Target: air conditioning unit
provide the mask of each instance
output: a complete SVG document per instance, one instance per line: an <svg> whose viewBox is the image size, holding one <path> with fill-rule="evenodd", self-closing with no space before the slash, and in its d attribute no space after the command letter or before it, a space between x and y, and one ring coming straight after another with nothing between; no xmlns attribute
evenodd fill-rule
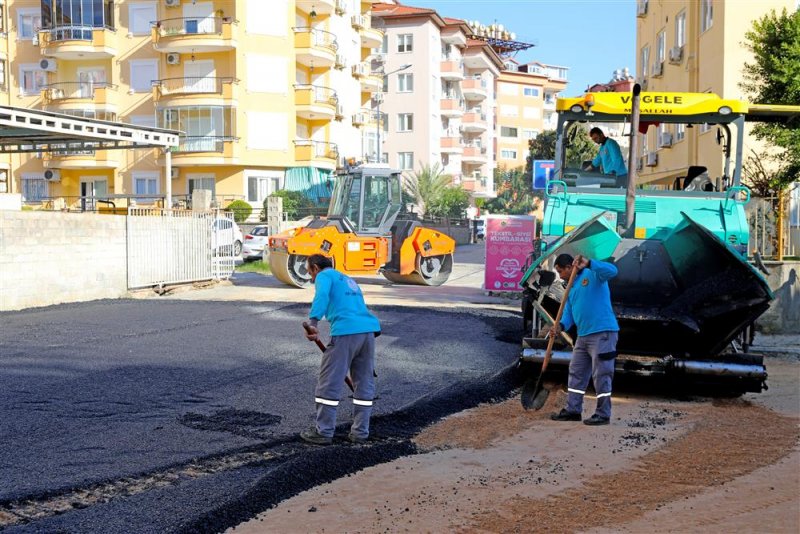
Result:
<svg viewBox="0 0 800 534"><path fill-rule="evenodd" d="M180 64L180 54L178 53L171 53L167 54L166 59L167 64L172 65L176 65Z"/></svg>
<svg viewBox="0 0 800 534"><path fill-rule="evenodd" d="M336 0L335 5L335 11L337 15L344 15L346 12L346 4L345 0Z"/></svg>
<svg viewBox="0 0 800 534"><path fill-rule="evenodd" d="M670 48L669 55L669 62L673 64L679 64L682 59L683 48L678 46Z"/></svg>
<svg viewBox="0 0 800 534"><path fill-rule="evenodd" d="M671 147L673 143L673 138L672 134L668 132L665 132L660 135L659 146L660 147Z"/></svg>
<svg viewBox="0 0 800 534"><path fill-rule="evenodd" d="M648 4L648 0L639 0L637 3L637 17L645 17L647 13Z"/></svg>
<svg viewBox="0 0 800 534"><path fill-rule="evenodd" d="M340 70L344 69L347 65L346 56L343 54L336 54L335 59L335 63L334 68Z"/></svg>
<svg viewBox="0 0 800 534"><path fill-rule="evenodd" d="M662 76L663 72L663 62L659 61L660 62L656 62L652 65L651 74L654 77L658 77Z"/></svg>
<svg viewBox="0 0 800 534"><path fill-rule="evenodd" d="M39 65L40 69L44 71L51 72L55 72L57 68L56 60L49 58L45 58L40 60Z"/></svg>
<svg viewBox="0 0 800 534"><path fill-rule="evenodd" d="M658 162L658 154L654 152L652 153L648 153L646 156L646 166L650 167L654 167L657 166Z"/></svg>
<svg viewBox="0 0 800 534"><path fill-rule="evenodd" d="M49 181L52 182L59 182L61 178L60 172L61 171L48 169L44 171L44 178Z"/></svg>
<svg viewBox="0 0 800 534"><path fill-rule="evenodd" d="M176 167L172 167L171 170L171 179L174 180L178 179L180 175L180 169Z"/></svg>
<svg viewBox="0 0 800 534"><path fill-rule="evenodd" d="M344 116L344 106L341 104L337 104L336 107L336 112L335 119L338 120L342 120Z"/></svg>
<svg viewBox="0 0 800 534"><path fill-rule="evenodd" d="M176 7L180 6L181 2L181 0L164 0L164 4L168 7Z"/></svg>

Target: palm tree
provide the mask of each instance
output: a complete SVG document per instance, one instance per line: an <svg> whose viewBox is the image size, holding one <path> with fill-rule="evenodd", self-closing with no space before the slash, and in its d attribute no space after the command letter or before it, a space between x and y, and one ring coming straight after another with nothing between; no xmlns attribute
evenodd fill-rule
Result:
<svg viewBox="0 0 800 534"><path fill-rule="evenodd" d="M422 214L426 213L430 206L434 205L441 196L446 188L450 185L452 179L450 175L443 174L441 167L437 162L433 166L429 165L422 165L418 171L412 172L405 176L405 188L409 195L413 197L414 201L419 207Z"/></svg>

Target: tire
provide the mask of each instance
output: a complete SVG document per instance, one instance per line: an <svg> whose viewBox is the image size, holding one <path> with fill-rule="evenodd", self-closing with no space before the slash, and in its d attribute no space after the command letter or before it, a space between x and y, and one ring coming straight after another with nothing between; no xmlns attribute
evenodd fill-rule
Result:
<svg viewBox="0 0 800 534"><path fill-rule="evenodd" d="M238 240L234 242L233 249L233 254L234 256L238 256L241 254L242 250L242 242Z"/></svg>

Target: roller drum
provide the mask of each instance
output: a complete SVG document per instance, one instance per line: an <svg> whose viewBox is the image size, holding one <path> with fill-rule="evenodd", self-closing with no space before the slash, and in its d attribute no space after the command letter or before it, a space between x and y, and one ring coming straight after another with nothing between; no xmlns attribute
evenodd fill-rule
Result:
<svg viewBox="0 0 800 534"><path fill-rule="evenodd" d="M306 269L305 265L306 257L290 254L285 251L276 251L272 250L269 256L270 269L275 278L288 285L300 288L308 288L311 284L311 279Z"/></svg>

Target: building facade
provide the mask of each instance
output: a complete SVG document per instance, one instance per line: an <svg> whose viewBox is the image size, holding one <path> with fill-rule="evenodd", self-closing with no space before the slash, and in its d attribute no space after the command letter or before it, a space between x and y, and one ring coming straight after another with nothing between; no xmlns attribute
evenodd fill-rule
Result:
<svg viewBox="0 0 800 534"><path fill-rule="evenodd" d="M236 198L246 200L257 209L271 192L283 187L303 191L324 201L326 179L344 157L361 158L363 129L368 119L363 115L372 93L382 88L366 63L372 49L381 45L383 34L370 26L370 3L352 0L8 0L2 4L3 33L0 42L3 93L0 100L8 105L181 130L181 145L172 153L173 175L164 177L164 155L151 150L123 151L65 151L51 154L11 155L3 164L10 174L10 192L21 192L28 203L60 197L68 207L86 206L86 197L138 196L141 202L165 192L165 180L171 180L174 198L188 197L195 188L210 189L221 206Z"/></svg>
<svg viewBox="0 0 800 534"><path fill-rule="evenodd" d="M796 0L765 0L757 2L736 2L716 0L686 0L671 2L659 2L648 0L637 0L637 79L645 91L710 92L729 99L747 99L739 85L742 80L742 66L753 57L742 45L745 33L751 29L753 21L767 14L772 10L780 11L785 8L791 11L797 8ZM638 162L640 182L670 188L676 176L684 176L689 165L699 164L707 167L712 182L723 175L723 159L721 147L717 144L715 128L704 126L687 128L682 125L662 125L657 128L651 126L642 145L642 153ZM745 155L752 149L761 150L762 146L749 136L745 140Z"/></svg>

